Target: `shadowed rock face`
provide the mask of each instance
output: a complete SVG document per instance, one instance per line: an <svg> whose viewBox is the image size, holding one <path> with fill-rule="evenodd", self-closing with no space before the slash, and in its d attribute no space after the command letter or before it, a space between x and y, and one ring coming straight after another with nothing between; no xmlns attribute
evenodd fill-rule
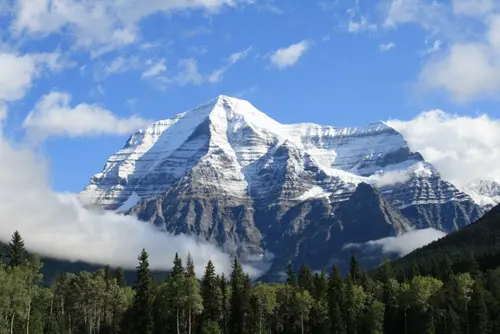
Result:
<svg viewBox="0 0 500 334"><path fill-rule="evenodd" d="M283 125L266 116L246 101L221 96L193 110L153 124L133 134L122 149L108 159L103 171L93 176L80 196L86 203L131 214L173 233L188 233L216 244L231 253L252 257L263 255L266 250L276 255L276 265L288 260L310 263L319 269L345 260L341 247L346 243L367 241L403 233L409 226L420 228L433 227L447 232L466 225L480 216L482 212L470 197L442 179L436 169L425 161L419 153L411 152L402 135L382 122L355 128L343 128L310 124Z"/></svg>

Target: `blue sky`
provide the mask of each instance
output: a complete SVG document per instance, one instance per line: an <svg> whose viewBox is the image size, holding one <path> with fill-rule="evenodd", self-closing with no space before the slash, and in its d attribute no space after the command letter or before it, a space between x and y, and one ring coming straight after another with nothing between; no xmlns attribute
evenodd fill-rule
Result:
<svg viewBox="0 0 500 334"><path fill-rule="evenodd" d="M19 143L31 144L51 161L51 183L56 191L78 192L86 185L90 176L100 170L108 157L122 146L131 132L151 120L165 119L222 94L248 99L259 109L282 123L310 122L342 126L355 126L383 120L398 119L394 122L405 135L413 148L423 152L425 157L438 165L463 164L452 170L445 169L450 178L463 179L462 173L475 176L485 175L485 171L475 167L478 159L500 167L498 108L500 88L500 9L494 0L456 0L442 1L420 0L286 0L124 0L120 1L42 0L0 0L2 34L0 48L0 101L5 114L4 135ZM491 179L500 177L500 169L489 168L487 177Z"/></svg>

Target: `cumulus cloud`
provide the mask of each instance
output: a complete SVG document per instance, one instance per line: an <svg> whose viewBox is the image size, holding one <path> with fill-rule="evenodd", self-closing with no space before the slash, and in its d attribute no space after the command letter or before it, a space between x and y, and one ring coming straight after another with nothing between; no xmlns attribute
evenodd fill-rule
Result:
<svg viewBox="0 0 500 334"><path fill-rule="evenodd" d="M185 235L176 236L158 231L151 225L141 222L130 216L124 216L111 212L93 211L84 209L74 194L54 193L47 182L47 161L36 155L27 147L17 147L2 139L0 143L0 200L2 204L0 208L0 241L7 242L14 230L18 230L22 235L29 250L51 257L73 261L84 261L97 264L107 264L132 269L137 265L137 256L143 247L150 253L150 264L152 269L170 270L175 252L184 257L189 253L193 256L198 275L201 275L208 260L212 260L217 270L221 272L230 272L231 260L227 254L223 253L214 246ZM251 266L244 268L255 277L260 273Z"/></svg>
<svg viewBox="0 0 500 334"><path fill-rule="evenodd" d="M437 167L443 177L461 188L471 182L483 179L500 181L500 125L500 121L483 114L471 117L449 114L441 110L433 110L422 113L410 121L392 120L386 123L403 134L408 143L411 150L420 152L425 159Z"/></svg>
<svg viewBox="0 0 500 334"><path fill-rule="evenodd" d="M61 69L64 65L59 54L55 53L39 54L21 54L5 52L0 52L0 100L9 102L18 100L24 97L26 93L31 87L34 79L43 74L43 69L56 70Z"/></svg>
<svg viewBox="0 0 500 334"><path fill-rule="evenodd" d="M27 131L28 135L40 139L44 139L50 137L66 137L93 136L107 134L127 134L152 122L135 116L127 118L121 118L115 115L110 111L98 105L80 104L73 107L70 105L71 99L71 95L67 93L54 91L42 97L36 104L34 108L28 115L23 123L23 128Z"/></svg>
<svg viewBox="0 0 500 334"><path fill-rule="evenodd" d="M308 50L310 46L310 42L304 40L300 42L289 46L284 48L281 48L272 53L270 56L271 63L280 69L283 69L295 65L304 53Z"/></svg>
<svg viewBox="0 0 500 334"><path fill-rule="evenodd" d="M444 92L457 102L462 103L480 99L497 99L500 92L500 17L497 11L498 4L493 0L453 0L449 2L442 2L427 0L390 0L385 21L385 27L395 27L405 24L414 24L439 37L434 46L421 54L428 57L425 61L417 78L417 87L423 92L436 90ZM446 47L442 48L443 42Z"/></svg>
<svg viewBox="0 0 500 334"><path fill-rule="evenodd" d="M375 248L380 249L385 254L394 254L399 256L403 256L413 251L445 236L445 233L435 229L429 228L430 229L413 230L396 237L389 237L370 241L363 243L352 243L344 245L343 249L356 248L368 250Z"/></svg>
<svg viewBox="0 0 500 334"><path fill-rule="evenodd" d="M138 1L134 0L112 1L99 1L95 2L74 0L59 1L49 0L36 1L28 0L18 0L13 7L13 17L12 30L18 34L41 35L47 35L59 32L64 29L71 32L77 44L82 47L90 47L94 50L98 47L97 54L109 51L115 48L130 44L138 41L140 37L138 24L143 18L158 13L171 13L186 10L202 10L214 13L224 7L233 6L241 2L247 2L247 0L200 0L196 1L184 0L165 1L161 0L154 0Z"/></svg>

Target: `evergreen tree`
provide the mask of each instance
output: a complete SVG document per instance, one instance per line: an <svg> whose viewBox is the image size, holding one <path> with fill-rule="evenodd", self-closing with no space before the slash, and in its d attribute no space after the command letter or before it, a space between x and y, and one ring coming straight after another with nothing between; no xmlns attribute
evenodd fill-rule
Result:
<svg viewBox="0 0 500 334"><path fill-rule="evenodd" d="M470 334L486 334L488 331L488 311L485 304L484 299L484 290L482 284L479 279L476 279L473 289L470 304L469 310L470 318Z"/></svg>
<svg viewBox="0 0 500 334"><path fill-rule="evenodd" d="M340 270L337 266L334 266L330 275L328 285L328 314L329 316L331 333L338 334L345 334L346 329L343 315L344 301L344 290L343 281Z"/></svg>
<svg viewBox="0 0 500 334"><path fill-rule="evenodd" d="M169 313L169 318L168 323L171 324L169 328L176 333L179 334L183 331L183 326L184 320L182 315L186 301L186 276L181 258L180 258L176 252L174 260L174 265L170 276L167 282L167 290L169 305L173 311Z"/></svg>
<svg viewBox="0 0 500 334"><path fill-rule="evenodd" d="M353 284L360 284L361 282L361 270L359 264L355 255L351 255L350 263L349 268L349 273L353 282Z"/></svg>
<svg viewBox="0 0 500 334"><path fill-rule="evenodd" d="M192 258L189 252L188 254L186 264L186 276L189 277L196 277L195 271L194 268L194 263Z"/></svg>
<svg viewBox="0 0 500 334"><path fill-rule="evenodd" d="M287 265L287 269L286 273L287 275L286 284L290 286L294 289L297 287L297 280L295 272L294 273L291 261L289 261Z"/></svg>
<svg viewBox="0 0 500 334"><path fill-rule="evenodd" d="M221 305L222 303L220 290L218 280L215 272L215 268L212 262L213 261L209 261L205 269L205 272L201 284L201 295L203 300L203 304L202 323L204 324L210 321L217 323L220 319L222 309Z"/></svg>
<svg viewBox="0 0 500 334"><path fill-rule="evenodd" d="M221 309L220 326L222 333L229 333L228 328L228 324L229 322L231 305L230 300L230 296L228 283L223 273L219 281L220 286L221 298Z"/></svg>
<svg viewBox="0 0 500 334"><path fill-rule="evenodd" d="M135 290L136 294L134 300L132 311L133 317L133 334L148 334L152 333L153 326L152 307L154 299L151 274L149 270L148 253L143 249L139 257L139 265L137 268L137 281L135 285Z"/></svg>
<svg viewBox="0 0 500 334"><path fill-rule="evenodd" d="M236 256L234 259L233 268L230 281L231 291L230 313L228 326L230 334L242 334L247 332L247 328L245 327L249 301L246 295L247 282L242 268Z"/></svg>
<svg viewBox="0 0 500 334"><path fill-rule="evenodd" d="M19 232L16 230L12 236L11 241L8 246L8 265L11 267L16 267L22 265L24 261L26 256L26 252L24 242Z"/></svg>
<svg viewBox="0 0 500 334"><path fill-rule="evenodd" d="M453 278L453 274L452 265L450 259L446 254L445 256L442 264L440 267L439 274L435 276L439 276L444 283L446 283L449 281Z"/></svg>
<svg viewBox="0 0 500 334"><path fill-rule="evenodd" d="M114 276L116 280L119 287L123 288L127 286L126 278L125 277L122 267L118 267L115 272Z"/></svg>
<svg viewBox="0 0 500 334"><path fill-rule="evenodd" d="M314 292L314 286L313 275L310 269L307 265L303 264L299 272L298 282L298 286L301 291L305 290L309 292L310 294Z"/></svg>

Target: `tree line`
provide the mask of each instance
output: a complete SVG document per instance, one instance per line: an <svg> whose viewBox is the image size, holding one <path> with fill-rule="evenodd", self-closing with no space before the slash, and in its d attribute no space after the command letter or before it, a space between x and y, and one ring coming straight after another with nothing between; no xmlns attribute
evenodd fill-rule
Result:
<svg viewBox="0 0 500 334"><path fill-rule="evenodd" d="M40 271L42 264L38 256L27 254L21 236L15 231L1 265L0 276L0 334L46 334L104 334L108 333L145 334L173 333L178 334L262 334L267 333L316 334L403 334L473 334L500 333L500 269L481 271L473 261L469 272L454 273L449 261L444 261L440 269L432 275L422 276L415 267L411 275L399 279L390 262L384 262L373 278L360 267L355 257L351 258L349 271L344 276L336 265L328 272L313 272L304 264L296 272L290 263L286 269L286 281L279 283L252 282L235 257L229 277L218 275L212 261L206 264L204 274L199 280L196 276L194 264L190 255L184 260L176 254L173 263L173 268L166 280L156 283L149 268L148 253L144 250L139 254L136 281L129 287L121 269L113 271L108 267L92 273L86 272L61 274L50 286L44 285Z"/></svg>

